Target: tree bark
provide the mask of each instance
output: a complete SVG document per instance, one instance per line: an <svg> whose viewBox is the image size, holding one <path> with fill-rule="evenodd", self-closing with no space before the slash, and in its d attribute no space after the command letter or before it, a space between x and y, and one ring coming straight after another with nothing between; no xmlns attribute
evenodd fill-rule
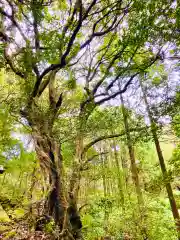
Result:
<svg viewBox="0 0 180 240"><path fill-rule="evenodd" d="M168 175L166 167L165 162L160 145L159 139L158 139L156 122L155 122L153 117L151 113L150 107L147 99L146 92L143 86L143 84L140 79L140 84L143 95L144 102L146 106L146 108L150 122L151 126L151 130L158 157L164 181L165 181L166 190L168 195L169 200L172 212L175 222L178 234L178 239L180 240L180 218L177 206L173 193L171 185L167 177L168 177Z"/></svg>
<svg viewBox="0 0 180 240"><path fill-rule="evenodd" d="M52 137L50 133L45 134L39 131L34 131L33 134L35 145L35 149L40 162L40 165L45 175L46 173L49 177L50 190L45 204L44 213L46 215L53 217L56 225L58 225L61 232L60 235L60 239L72 239L72 237L77 240L82 239L80 232L81 232L82 225L76 203L76 197L73 192L67 190L64 180L63 163L63 159L61 153L61 147L57 140Z"/></svg>
<svg viewBox="0 0 180 240"><path fill-rule="evenodd" d="M62 225L64 214L67 208L67 202L65 196L65 192L63 178L63 172L62 157L60 151L60 145L53 138L52 140L50 136L46 136L44 135L39 133L35 133L34 136L36 153L40 161L41 168L45 171L45 173L49 175L49 179L50 189L49 195L47 199L45 210L48 215L53 216L54 219L56 224L62 227Z"/></svg>

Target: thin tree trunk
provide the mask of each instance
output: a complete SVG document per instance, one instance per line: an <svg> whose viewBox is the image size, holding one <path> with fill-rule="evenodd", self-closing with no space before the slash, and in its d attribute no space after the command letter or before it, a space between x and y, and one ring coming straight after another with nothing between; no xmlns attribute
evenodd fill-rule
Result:
<svg viewBox="0 0 180 240"><path fill-rule="evenodd" d="M119 162L118 153L116 147L115 141L113 138L113 142L114 156L115 162L118 176L117 179L118 188L120 197L121 205L122 203L122 209L124 206L124 196L123 189L122 176L121 176L122 174L120 170L120 166Z"/></svg>
<svg viewBox="0 0 180 240"><path fill-rule="evenodd" d="M121 154L121 161L123 172L123 179L125 183L125 187L127 191L128 182L129 180L128 173L128 166L126 158L127 157L126 155L126 151L124 146L122 144L120 148L121 148L120 156Z"/></svg>
<svg viewBox="0 0 180 240"><path fill-rule="evenodd" d="M127 142L129 153L131 164L131 169L133 181L136 189L136 191L138 202L139 209L140 213L141 223L143 223L145 219L144 214L145 209L144 208L144 202L142 193L140 185L139 177L138 172L136 165L134 149L131 137L129 130L128 118L126 112L126 110L124 106L124 101L122 95L120 95L121 102L122 106L122 112L124 121L124 125L126 132ZM148 240L148 235L147 230L145 225L141 226L141 232L144 239Z"/></svg>
<svg viewBox="0 0 180 240"><path fill-rule="evenodd" d="M18 187L20 190L22 182L22 177L23 173L21 168L20 171L17 182L15 184L14 189L12 195L13 198L15 195L15 193Z"/></svg>
<svg viewBox="0 0 180 240"><path fill-rule="evenodd" d="M36 166L34 166L31 179L30 188L28 194L29 194L28 198L31 202L32 203L33 201L33 191L36 183L36 179L37 180L35 176L36 174ZM29 210L31 216L33 212L33 208L31 203L30 209Z"/></svg>
<svg viewBox="0 0 180 240"><path fill-rule="evenodd" d="M107 163L105 162L107 159L105 160L103 155L101 154L100 156L103 166L102 176L103 184L103 188L105 201L104 208L104 230L106 235L107 233L107 232L108 228L107 230L109 215L107 205L108 189L107 181L106 177ZM101 153L103 152L102 148L101 150Z"/></svg>
<svg viewBox="0 0 180 240"><path fill-rule="evenodd" d="M141 90L142 88L143 97L146 107L151 126L151 130L158 157L161 169L167 192L171 208L172 212L175 222L177 229L178 235L178 239L180 239L180 218L177 206L173 193L171 185L169 181L168 180L168 175L166 167L165 162L160 145L159 139L158 138L156 128L157 130L156 124L151 113L150 109L146 95L146 92L141 81L140 80Z"/></svg>
<svg viewBox="0 0 180 240"><path fill-rule="evenodd" d="M126 131L127 142L129 153L131 165L132 178L135 186L138 200L139 206L143 205L143 200L142 191L141 191L139 179L138 172L136 165L135 158L134 150L130 134L129 129L128 119L127 117L126 110L124 106L124 101L122 95L120 95L121 103L122 107L122 111L124 122L125 131Z"/></svg>

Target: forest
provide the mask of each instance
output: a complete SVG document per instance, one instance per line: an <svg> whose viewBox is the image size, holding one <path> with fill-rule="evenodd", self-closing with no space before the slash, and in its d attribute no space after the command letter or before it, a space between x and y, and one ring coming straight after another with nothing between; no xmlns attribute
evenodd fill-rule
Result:
<svg viewBox="0 0 180 240"><path fill-rule="evenodd" d="M7 240L180 240L180 0L0 0L0 239Z"/></svg>

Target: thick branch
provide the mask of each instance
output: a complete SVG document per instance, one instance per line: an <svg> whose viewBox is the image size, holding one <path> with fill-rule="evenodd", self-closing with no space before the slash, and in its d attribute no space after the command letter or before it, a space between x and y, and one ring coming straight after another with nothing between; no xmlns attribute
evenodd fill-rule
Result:
<svg viewBox="0 0 180 240"><path fill-rule="evenodd" d="M91 142L87 144L84 148L82 152L82 155L84 155L88 150L90 148L95 144L103 140L108 139L119 137L120 137L126 134L126 133L124 130L120 133L108 135L105 135L97 138ZM137 132L145 129L143 128L133 128L129 130L131 131L129 132Z"/></svg>
<svg viewBox="0 0 180 240"><path fill-rule="evenodd" d="M56 96L55 83L56 71L52 71L50 74L49 81L49 97L50 107L53 109L57 108L56 107Z"/></svg>
<svg viewBox="0 0 180 240"><path fill-rule="evenodd" d="M63 93L61 93L58 100L56 104L56 109L59 109L62 104L63 98Z"/></svg>
<svg viewBox="0 0 180 240"><path fill-rule="evenodd" d="M49 66L49 67L45 69L37 80L35 88L37 88L37 86L39 86L44 76L48 74L49 72L54 70L63 68L66 64L66 57L68 56L78 33L82 25L82 22L87 18L89 13L94 5L96 4L97 0L93 0L92 2L83 16L82 18L81 13L80 11L80 14L78 24L74 30L71 36L65 52L62 56L59 63L57 64L53 64ZM38 94L35 91L34 90L34 95Z"/></svg>
<svg viewBox="0 0 180 240"><path fill-rule="evenodd" d="M47 79L46 79L40 84L39 89L37 96L40 97L41 95L44 91L48 85L50 80L50 74Z"/></svg>

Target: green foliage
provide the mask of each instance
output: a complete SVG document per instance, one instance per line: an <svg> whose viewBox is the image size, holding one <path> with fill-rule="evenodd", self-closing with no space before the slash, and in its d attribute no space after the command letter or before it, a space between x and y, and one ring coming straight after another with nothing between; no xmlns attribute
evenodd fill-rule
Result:
<svg viewBox="0 0 180 240"><path fill-rule="evenodd" d="M176 115L173 120L173 128L175 132L177 137L180 137L180 114L178 115Z"/></svg>
<svg viewBox="0 0 180 240"><path fill-rule="evenodd" d="M180 168L180 144L177 144L177 145L173 152L172 156L170 160L170 163L172 168L173 174L174 176L178 175Z"/></svg>
<svg viewBox="0 0 180 240"><path fill-rule="evenodd" d="M55 228L55 224L53 220L50 221L50 222L46 224L44 228L45 228L45 232L52 234L53 233Z"/></svg>
<svg viewBox="0 0 180 240"><path fill-rule="evenodd" d="M82 215L84 230L85 239L90 239L99 237L106 234L122 240L123 236L127 235L135 238L136 239L143 240L143 232L142 228L146 226L147 234L150 239L155 239L159 240L161 239L166 240L168 239L175 240L176 236L174 224L169 206L168 200L166 198L165 202L162 198L157 198L153 202L152 198L147 196L146 200L148 203L142 213L146 216L144 222L141 222L140 216L138 213L138 207L136 202L134 198L126 199L126 207L124 212L114 203L112 209L107 213L109 214L107 228L105 233L103 226L104 218L104 205L96 204L97 199L93 199L95 200L87 210L88 214ZM89 231L86 231L87 227Z"/></svg>
<svg viewBox="0 0 180 240"><path fill-rule="evenodd" d="M68 80L66 84L67 84L67 88L70 90L72 90L76 88L76 80L74 75L71 71L70 74L68 75L70 75Z"/></svg>

